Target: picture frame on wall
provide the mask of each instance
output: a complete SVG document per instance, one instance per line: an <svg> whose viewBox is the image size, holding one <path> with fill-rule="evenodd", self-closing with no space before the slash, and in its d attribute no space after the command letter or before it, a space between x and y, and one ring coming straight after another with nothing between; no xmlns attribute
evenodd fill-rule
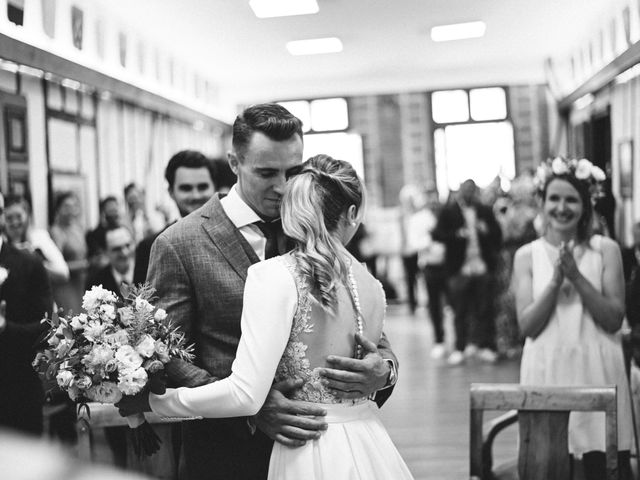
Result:
<svg viewBox="0 0 640 480"><path fill-rule="evenodd" d="M619 142L618 147L619 169L619 178L620 194L623 199L630 199L633 194L633 140L628 139L623 141Z"/></svg>

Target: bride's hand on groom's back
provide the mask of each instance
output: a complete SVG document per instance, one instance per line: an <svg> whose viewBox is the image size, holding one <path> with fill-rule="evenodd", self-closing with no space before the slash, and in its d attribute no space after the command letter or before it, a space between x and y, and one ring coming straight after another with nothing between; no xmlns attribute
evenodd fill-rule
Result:
<svg viewBox="0 0 640 480"><path fill-rule="evenodd" d="M327 412L316 404L308 403L303 401L291 400L286 397L287 393L299 388L302 384L302 380L286 380L273 385L262 408L254 418L256 426L270 438L286 446L295 447L304 445L306 441L318 438L327 425L322 418Z"/></svg>
<svg viewBox="0 0 640 480"><path fill-rule="evenodd" d="M327 362L332 368L323 368L318 371L324 378L328 387L336 397L347 399L355 399L369 396L385 387L389 378L390 368L388 362L384 360L378 351L377 346L362 335L356 333L356 342L363 348L363 358L359 359L336 356L327 356Z"/></svg>

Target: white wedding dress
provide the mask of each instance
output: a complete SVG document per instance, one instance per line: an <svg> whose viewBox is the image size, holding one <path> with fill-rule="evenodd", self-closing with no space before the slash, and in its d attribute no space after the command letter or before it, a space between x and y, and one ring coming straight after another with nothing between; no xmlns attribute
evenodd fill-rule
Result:
<svg viewBox="0 0 640 480"><path fill-rule="evenodd" d="M195 388L170 389L163 395L150 394L150 404L154 412L164 416L177 417L200 416L210 418L252 416L261 408L273 382L293 378L303 380L303 385L293 398L318 404L328 412L325 418L328 428L317 440L309 441L302 447L290 448L276 442L271 455L268 478L290 480L400 480L413 478L381 422L375 403L365 398L348 401L337 399L323 384L316 368L326 366L327 355L354 356L354 334L357 330L359 310L364 335L375 343L380 339L385 311L384 294L380 285L362 266L354 262L351 271L350 285L338 287L338 307L335 315L329 314L311 297L308 286L299 273L291 254L261 262L250 267L244 293L244 305L241 323L242 334L230 376L217 382Z"/></svg>

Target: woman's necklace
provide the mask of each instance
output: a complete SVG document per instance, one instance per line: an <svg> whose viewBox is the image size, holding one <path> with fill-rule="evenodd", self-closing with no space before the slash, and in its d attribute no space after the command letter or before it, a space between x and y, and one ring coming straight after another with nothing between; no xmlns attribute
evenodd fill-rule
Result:
<svg viewBox="0 0 640 480"><path fill-rule="evenodd" d="M348 276L350 296L354 307L356 320L356 333L363 334L363 316L362 312L354 274L352 266L350 264ZM362 347L360 344L356 344L355 351L355 357L359 359L363 358L362 357Z"/></svg>

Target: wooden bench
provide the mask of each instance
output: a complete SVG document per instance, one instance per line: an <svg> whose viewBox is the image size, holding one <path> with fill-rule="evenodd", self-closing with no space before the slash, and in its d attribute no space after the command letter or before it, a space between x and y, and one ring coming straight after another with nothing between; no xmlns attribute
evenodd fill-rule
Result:
<svg viewBox="0 0 640 480"><path fill-rule="evenodd" d="M503 411L516 409L519 426L519 450L517 466L519 480L566 480L571 478L571 457L568 450L568 433L569 415L571 411L601 411L605 413L605 435L607 480L618 480L617 449L617 413L616 386L590 387L570 387L526 386L518 384L485 384L477 383L470 386L470 477L474 479L493 480L490 452L485 447L483 452L483 415L485 410ZM512 414L500 420L505 424L514 423L515 416Z"/></svg>

